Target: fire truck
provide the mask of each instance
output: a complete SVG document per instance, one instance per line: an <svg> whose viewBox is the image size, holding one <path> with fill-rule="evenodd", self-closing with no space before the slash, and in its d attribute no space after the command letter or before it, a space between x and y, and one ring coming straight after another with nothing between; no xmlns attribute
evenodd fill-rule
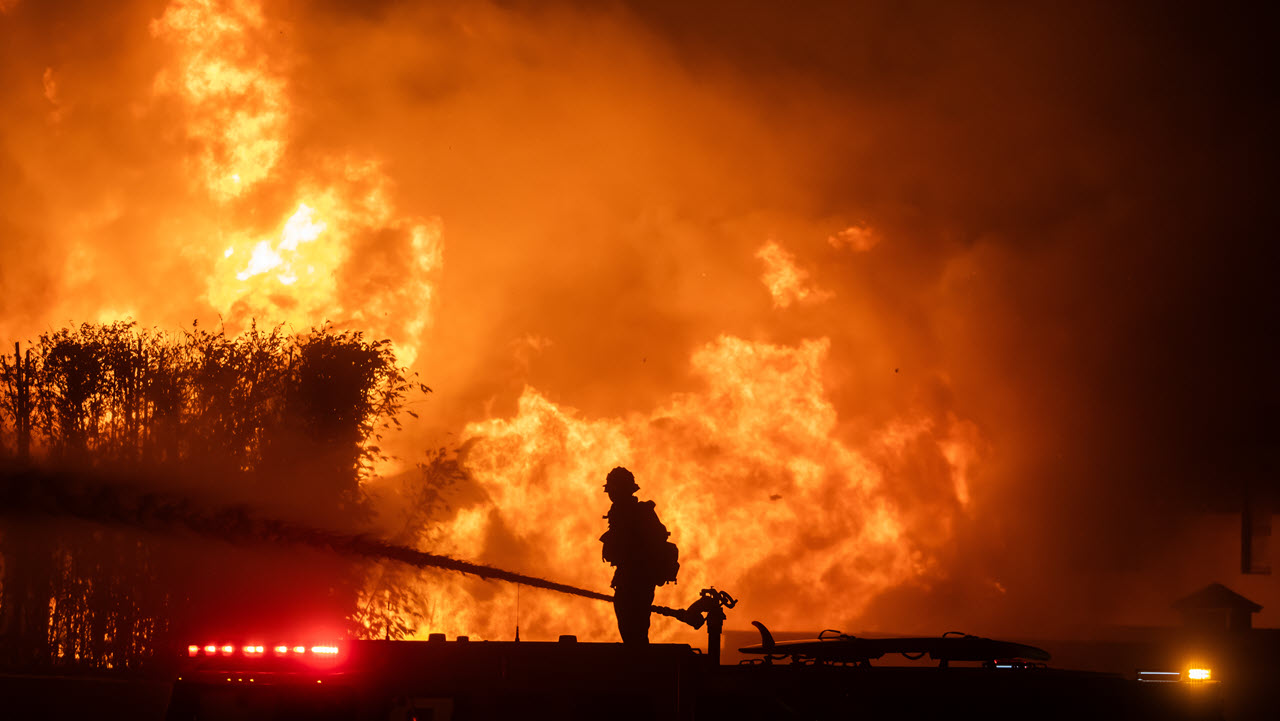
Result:
<svg viewBox="0 0 1280 721"><path fill-rule="evenodd" d="M708 588L681 620L708 628L708 652L682 644L585 643L568 634L553 642L486 641L435 634L424 641L289 639L202 639L181 650L180 676L173 689L167 714L169 721L217 719L351 719L389 721L466 721L474 719L650 719L695 720L880 718L1093 719L1222 719L1222 701L1214 680L1181 671L1163 671L1138 678L1051 668L1048 653L1033 646L961 634L905 638L863 638L827 631L812 639L779 641L759 622L760 643L739 649L748 659L734 666L719 663L719 637L728 595ZM889 658L903 658L908 665L894 665Z"/></svg>

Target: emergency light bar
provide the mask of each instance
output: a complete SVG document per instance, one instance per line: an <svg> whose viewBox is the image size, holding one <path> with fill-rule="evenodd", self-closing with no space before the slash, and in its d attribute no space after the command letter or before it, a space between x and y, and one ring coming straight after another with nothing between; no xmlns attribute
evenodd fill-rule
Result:
<svg viewBox="0 0 1280 721"><path fill-rule="evenodd" d="M271 655L278 657L295 657L336 658L340 653L340 647L334 644L300 645L293 646L281 644L269 647L272 653L268 654L268 647L261 644L245 644L239 647L232 644L210 644L203 645L193 644L187 645L187 655L192 658L236 655L237 649L244 657L264 657Z"/></svg>

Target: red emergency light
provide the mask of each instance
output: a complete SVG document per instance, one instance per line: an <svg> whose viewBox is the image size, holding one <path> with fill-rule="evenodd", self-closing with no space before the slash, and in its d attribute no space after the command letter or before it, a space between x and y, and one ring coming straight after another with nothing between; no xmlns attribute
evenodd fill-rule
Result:
<svg viewBox="0 0 1280 721"><path fill-rule="evenodd" d="M271 646L255 643L238 646L230 643L218 644L212 643L204 645L191 644L187 646L187 654L191 658L235 655L239 651L242 656L250 658L262 658L268 656L267 649L272 649L274 657L313 658L317 660L336 659L340 654L340 647L332 643L309 645L296 645L278 644Z"/></svg>

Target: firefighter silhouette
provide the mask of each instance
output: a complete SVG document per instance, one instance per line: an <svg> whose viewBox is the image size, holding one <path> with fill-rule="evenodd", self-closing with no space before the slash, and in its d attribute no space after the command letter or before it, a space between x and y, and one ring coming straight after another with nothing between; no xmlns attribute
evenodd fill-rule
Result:
<svg viewBox="0 0 1280 721"><path fill-rule="evenodd" d="M669 533L657 516L654 501L639 501L634 494L639 488L632 473L623 467L616 467L608 473L604 489L612 502L607 516L609 528L601 537L603 559L616 567L611 586L615 589L614 603L619 631L624 643L648 643L650 612L656 587L676 580L679 565L677 546L667 541Z"/></svg>

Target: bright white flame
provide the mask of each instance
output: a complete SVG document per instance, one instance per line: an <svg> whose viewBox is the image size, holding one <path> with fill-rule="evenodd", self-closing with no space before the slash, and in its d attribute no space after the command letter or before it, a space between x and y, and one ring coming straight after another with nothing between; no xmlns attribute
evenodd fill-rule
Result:
<svg viewBox="0 0 1280 721"><path fill-rule="evenodd" d="M314 219L315 210L304 203L300 203L298 209L286 222L281 232L281 238L274 248L269 241L260 241L254 247L248 265L236 275L237 279L244 281L252 277L283 266L283 271L277 277L282 284L289 285L297 281L297 275L292 271L291 264L281 255L281 251L295 252L300 243L309 243L315 241L328 225ZM230 257L232 250L224 252L224 257Z"/></svg>
<svg viewBox="0 0 1280 721"><path fill-rule="evenodd" d="M299 242L312 242L326 229L326 224L322 222L317 222L313 219L314 209L301 202L296 213L286 222L282 235L282 240L278 248L284 250L295 250Z"/></svg>

